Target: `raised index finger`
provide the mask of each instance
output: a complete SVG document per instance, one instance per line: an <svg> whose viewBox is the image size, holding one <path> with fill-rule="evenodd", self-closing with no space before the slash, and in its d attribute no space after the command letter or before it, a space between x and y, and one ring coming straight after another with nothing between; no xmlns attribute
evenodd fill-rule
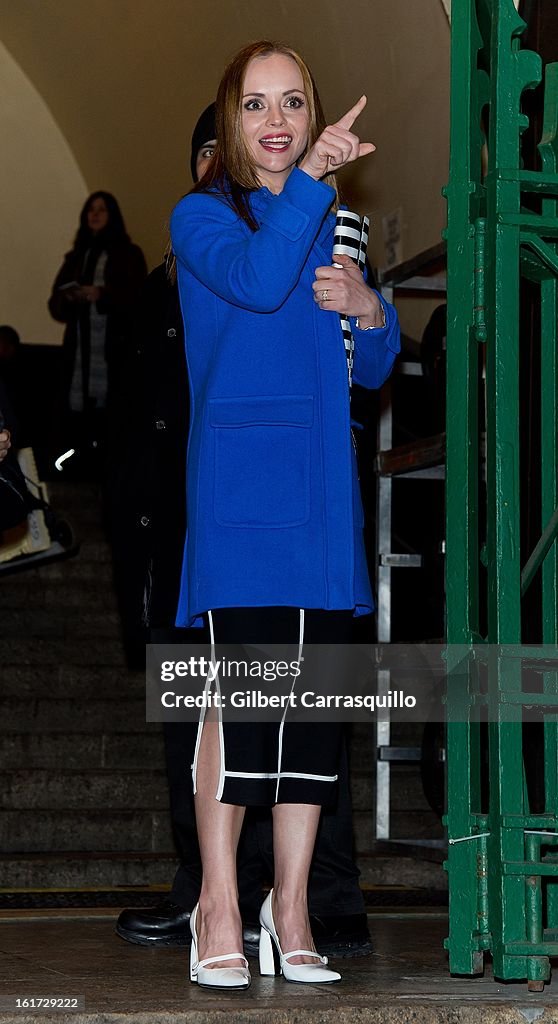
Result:
<svg viewBox="0 0 558 1024"><path fill-rule="evenodd" d="M367 102L367 98L364 94L351 109L343 115L335 124L339 127L349 131L357 118L363 110Z"/></svg>

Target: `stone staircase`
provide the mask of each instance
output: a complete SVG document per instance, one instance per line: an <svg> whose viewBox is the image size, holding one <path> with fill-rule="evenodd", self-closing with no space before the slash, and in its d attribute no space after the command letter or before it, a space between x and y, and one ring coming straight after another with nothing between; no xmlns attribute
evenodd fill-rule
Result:
<svg viewBox="0 0 558 1024"><path fill-rule="evenodd" d="M157 884L171 881L174 862L160 726L145 723L144 674L127 670L113 588L110 549L100 525L99 488L89 483L57 483L49 488L52 505L58 515L70 520L82 545L77 557L0 579L0 667L0 739L0 887L73 887Z"/></svg>
<svg viewBox="0 0 558 1024"><path fill-rule="evenodd" d="M99 491L94 484L57 482L49 487L52 506L59 516L69 519L82 545L79 554L72 559L0 578L0 888L65 888L157 885L171 883L175 868L160 725L145 723L144 674L127 670L112 579L110 551L100 525ZM426 877L426 884L444 885L440 866L429 864L426 876L408 863L366 856L373 848L373 751L371 730L359 726L354 733L352 755L356 842L366 881L391 884ZM396 768L393 789L396 805L393 821L394 835L440 835L440 827L424 801L416 768Z"/></svg>

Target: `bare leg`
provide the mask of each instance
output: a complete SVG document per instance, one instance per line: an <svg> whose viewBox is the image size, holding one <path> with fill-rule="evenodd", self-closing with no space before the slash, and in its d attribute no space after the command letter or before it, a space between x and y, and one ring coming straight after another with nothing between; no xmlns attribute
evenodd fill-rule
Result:
<svg viewBox="0 0 558 1024"><path fill-rule="evenodd" d="M196 818L203 873L197 922L199 959L242 951L242 924L239 910L236 865L236 854L245 808L240 806L222 803L215 798L218 783L220 759L218 725L217 721L205 721L198 757L195 803ZM218 968L244 966L240 960L232 960L213 965Z"/></svg>
<svg viewBox="0 0 558 1024"><path fill-rule="evenodd" d="M315 950L308 916L307 893L309 872L321 810L321 806L306 804L278 804L273 807L273 833L275 872L273 900L273 915L279 939L283 952L296 949ZM290 960L291 964L316 963L307 957L297 957Z"/></svg>

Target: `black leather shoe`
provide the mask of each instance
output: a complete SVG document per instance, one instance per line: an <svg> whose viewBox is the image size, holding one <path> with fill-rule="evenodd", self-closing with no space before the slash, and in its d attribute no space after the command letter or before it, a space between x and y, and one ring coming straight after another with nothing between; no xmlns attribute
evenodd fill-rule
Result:
<svg viewBox="0 0 558 1024"><path fill-rule="evenodd" d="M126 941L144 946L173 947L190 945L191 940L190 923L190 911L170 901L166 900L151 908L130 909L123 910L117 920L116 933ZM247 955L257 957L259 942L259 924L244 923L243 930L244 947Z"/></svg>
<svg viewBox="0 0 558 1024"><path fill-rule="evenodd" d="M130 909L125 909L119 915L116 926L116 931L119 936L132 943L147 946L155 945L162 946L176 946L189 945L191 936L189 923L191 910L187 910L168 900L164 900L152 908Z"/></svg>
<svg viewBox="0 0 558 1024"><path fill-rule="evenodd" d="M248 956L257 958L259 954L260 926L259 923L254 922L252 923L243 921L243 942L245 954Z"/></svg>
<svg viewBox="0 0 558 1024"><path fill-rule="evenodd" d="M368 929L366 913L353 915L321 916L310 914L310 921L312 933L317 951L322 955L341 958L354 958L369 955L373 950L370 934Z"/></svg>

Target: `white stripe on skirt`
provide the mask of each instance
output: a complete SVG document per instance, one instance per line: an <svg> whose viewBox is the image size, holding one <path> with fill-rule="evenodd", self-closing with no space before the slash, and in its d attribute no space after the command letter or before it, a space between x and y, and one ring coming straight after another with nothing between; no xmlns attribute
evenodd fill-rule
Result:
<svg viewBox="0 0 558 1024"><path fill-rule="evenodd" d="M222 710L219 703L218 714L220 760L218 785L215 798L221 801L226 778L243 778L247 780L264 779L277 779L275 799L277 803L281 778L289 778L331 783L337 781L338 775L328 776L296 772L283 772L281 768L282 762L284 728L289 702L287 702L280 722L277 772L269 773L239 772L226 770ZM214 681L216 685L216 691L220 694L220 687L218 673L214 671L216 661L214 627L212 613L210 609L208 613L211 647L211 673L206 678L204 694L208 693ZM197 790L197 769L201 740L208 702L205 701L200 713L192 769L193 787L194 795ZM297 665L299 671L303 653L305 616L304 608L299 608L299 635ZM293 679L290 693L293 694L298 674Z"/></svg>
<svg viewBox="0 0 558 1024"><path fill-rule="evenodd" d="M283 745L283 735L284 727L289 701L285 706L280 724L279 735L278 768L277 766L277 781L275 799L277 804L281 777L281 768ZM300 671L300 663L302 659L302 655L304 640L304 609L300 607L299 632L299 643L297 663L298 672L293 679L290 694L293 693L297 677Z"/></svg>
<svg viewBox="0 0 558 1024"><path fill-rule="evenodd" d="M216 686L216 693L221 694L218 672L215 671L216 662L214 628L211 609L208 614L210 632L211 650L210 660L211 672L206 678L204 689L204 695L208 694L214 681ZM225 782L225 763L223 725L221 702L219 701L217 706L218 714L218 722L220 757L219 776L215 799L220 800L222 796ZM206 698L200 712L192 769L193 789L195 795L197 791L197 771L199 752L208 703Z"/></svg>

